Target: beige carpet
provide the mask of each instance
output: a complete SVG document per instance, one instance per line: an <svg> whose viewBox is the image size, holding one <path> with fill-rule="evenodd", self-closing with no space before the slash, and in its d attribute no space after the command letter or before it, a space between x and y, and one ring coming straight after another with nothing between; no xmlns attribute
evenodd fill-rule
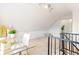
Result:
<svg viewBox="0 0 79 59"><path fill-rule="evenodd" d="M35 46L35 47L28 50L29 55L47 55L47 50L48 46L47 42L47 38L37 38L39 39L34 39L30 40L30 48L31 46Z"/></svg>
<svg viewBox="0 0 79 59"><path fill-rule="evenodd" d="M48 53L48 38L46 37L42 38L32 39L30 41L29 47L34 47L29 49L27 50L29 51L26 50L22 52L22 55L47 55ZM54 52L54 48L55 44L54 46L54 40L52 40L53 45L52 46L53 49L52 50L53 54ZM57 52L59 51L57 50L59 47L59 45L56 45L56 51L57 49L56 53ZM59 44L58 40L57 39L56 44Z"/></svg>

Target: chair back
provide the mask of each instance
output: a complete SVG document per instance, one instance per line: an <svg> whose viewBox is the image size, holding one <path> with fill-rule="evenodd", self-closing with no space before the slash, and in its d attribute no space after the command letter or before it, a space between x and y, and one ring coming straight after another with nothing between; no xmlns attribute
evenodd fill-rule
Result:
<svg viewBox="0 0 79 59"><path fill-rule="evenodd" d="M22 40L22 43L27 46L29 45L30 38L30 34L28 33L24 33Z"/></svg>

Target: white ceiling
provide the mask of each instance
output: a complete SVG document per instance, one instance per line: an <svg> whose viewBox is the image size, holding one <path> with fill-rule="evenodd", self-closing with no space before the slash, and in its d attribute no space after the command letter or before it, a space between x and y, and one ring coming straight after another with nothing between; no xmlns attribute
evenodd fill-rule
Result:
<svg viewBox="0 0 79 59"><path fill-rule="evenodd" d="M45 7L38 5L40 4L24 4L20 3L22 4L18 3L16 4L0 4L0 11L1 21L0 19L1 23L6 24L11 24L15 25L18 30L26 31L30 31L43 30L47 30L52 26L55 21L62 19L67 19L72 18L72 8L71 4L52 4L50 5L54 8L53 9L50 13L49 10L44 8Z"/></svg>

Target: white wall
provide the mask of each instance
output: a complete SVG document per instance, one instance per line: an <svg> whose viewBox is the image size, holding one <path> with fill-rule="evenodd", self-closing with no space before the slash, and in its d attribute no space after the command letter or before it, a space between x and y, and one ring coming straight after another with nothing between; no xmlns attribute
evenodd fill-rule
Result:
<svg viewBox="0 0 79 59"><path fill-rule="evenodd" d="M30 35L30 39L36 39L46 37L46 35L44 35L48 32L46 31L35 31L31 32L18 32L16 35L17 40L15 41L20 42L21 42L23 37L24 33L29 33Z"/></svg>
<svg viewBox="0 0 79 59"><path fill-rule="evenodd" d="M52 26L49 30L48 32L52 33L54 36L60 37L61 29L62 26L65 25L65 29L64 32L68 33L72 32L72 19L64 19L66 20L62 19L64 20L57 20L54 24L53 26L52 24Z"/></svg>
<svg viewBox="0 0 79 59"><path fill-rule="evenodd" d="M31 35L31 38L35 39L33 38L43 37L45 32L48 28L51 23L51 18L52 20L51 14L47 11L43 9L39 8L38 7L37 5L33 4L0 4L0 23L3 24L8 25L12 25L16 28L18 32L23 32L22 35L24 32L28 33L28 31Z"/></svg>
<svg viewBox="0 0 79 59"><path fill-rule="evenodd" d="M31 34L31 39L42 38L40 37L45 37L45 34L48 32L46 31L34 31L29 33Z"/></svg>
<svg viewBox="0 0 79 59"><path fill-rule="evenodd" d="M60 29L61 25L61 21L56 21L49 30L48 32L53 34L54 36L58 36L59 38Z"/></svg>
<svg viewBox="0 0 79 59"><path fill-rule="evenodd" d="M34 35L34 37L38 36L36 37L43 35L44 32L45 34L45 31L49 29L50 25L57 19L60 19L62 17L67 16L71 13L70 12L67 8L66 10L66 6L64 9L64 5L59 4L53 7L56 7L51 11L53 12L50 12L46 9L43 7L37 5L39 4L0 4L0 13L1 19L0 17L1 23L1 24L10 25L8 24L13 25L14 25L17 30L17 31L22 32L31 32L32 36L33 37ZM51 33L52 31L53 28L53 32L56 32L53 34L58 35L57 33L61 32L59 30L59 29L61 25L59 20L57 24L57 21L56 24L52 25L56 27L52 27L52 29L50 29ZM63 12L62 10L63 8Z"/></svg>
<svg viewBox="0 0 79 59"><path fill-rule="evenodd" d="M76 7L73 11L73 19L72 28L72 32L75 33L79 33L79 8L77 9Z"/></svg>
<svg viewBox="0 0 79 59"><path fill-rule="evenodd" d="M1 12L0 10L1 15L1 19L0 19L2 22L2 24L11 24L15 26L18 31L28 31L26 32L41 30L42 31L43 30L47 30L52 22L53 21L52 18L52 14L48 11L43 8L38 7L38 5L36 4L3 4L1 5L0 3Z"/></svg>

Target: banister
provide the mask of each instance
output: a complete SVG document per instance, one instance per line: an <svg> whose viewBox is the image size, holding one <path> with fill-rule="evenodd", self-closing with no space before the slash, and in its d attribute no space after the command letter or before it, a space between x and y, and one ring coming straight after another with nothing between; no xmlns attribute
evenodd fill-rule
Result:
<svg viewBox="0 0 79 59"><path fill-rule="evenodd" d="M52 35L51 36L51 37L56 39L59 40L63 40L67 42L71 42L74 43L79 44L79 42L70 40L62 39L63 38L56 37Z"/></svg>
<svg viewBox="0 0 79 59"><path fill-rule="evenodd" d="M63 33L66 34L77 35L79 35L79 33Z"/></svg>
<svg viewBox="0 0 79 59"><path fill-rule="evenodd" d="M52 35L51 33L48 34L48 37L50 37L50 39L47 40L50 40L52 38L52 40L54 40L54 43L56 39L57 41L62 41L60 42L62 45L59 45L59 55L60 55L61 48L63 53L62 53L64 55L66 54L66 50L64 50L65 49L65 45L67 45L65 44L67 42L71 44L71 46L73 46L74 48L76 48L77 51L79 51L78 47L75 44L79 44L79 42L76 41L73 41L73 40L66 40L71 38L64 38L64 34L68 34L68 33L64 33L63 34L61 33L61 37L57 37ZM69 48L69 51L70 51L69 54L71 54L72 55L75 52L72 48L71 49ZM69 33L69 36L71 34L75 35L74 33ZM54 49L54 51L57 51ZM72 51L74 51L72 54ZM73 39L72 37L71 39ZM78 35L78 34L75 34ZM50 46L51 46L51 43ZM65 42L63 43L63 42ZM56 54L56 52L55 53ZM70 46L70 45L69 45ZM67 48L67 47L66 47ZM50 49L49 49L50 50ZM70 52L71 52L71 53Z"/></svg>

